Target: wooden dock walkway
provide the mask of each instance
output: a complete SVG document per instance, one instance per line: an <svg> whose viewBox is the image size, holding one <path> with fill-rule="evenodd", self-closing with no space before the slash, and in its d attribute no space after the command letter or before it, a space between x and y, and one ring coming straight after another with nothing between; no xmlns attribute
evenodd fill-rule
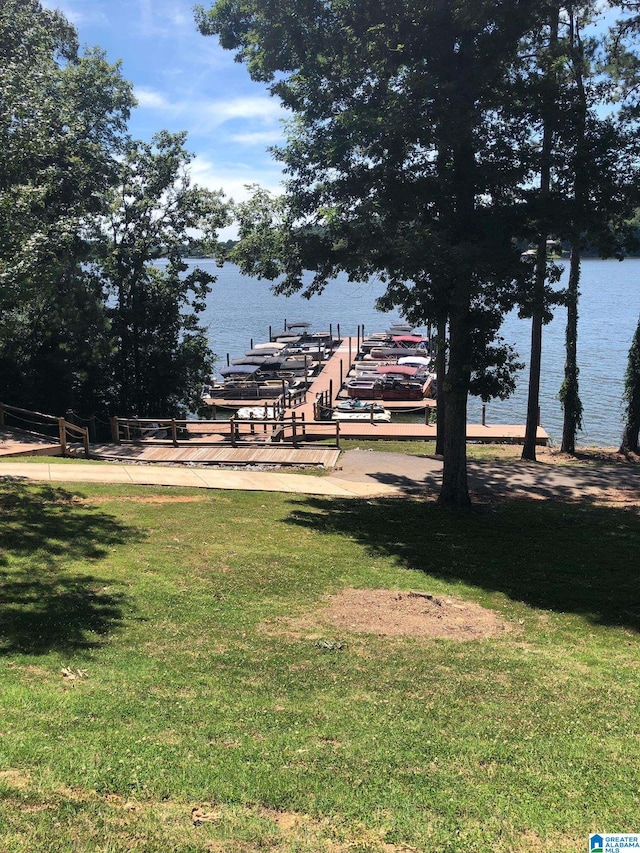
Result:
<svg viewBox="0 0 640 853"><path fill-rule="evenodd" d="M36 455L49 456L60 456L62 452L60 442L48 437L25 431L9 429L0 430L0 457L9 456L32 456Z"/></svg>
<svg viewBox="0 0 640 853"><path fill-rule="evenodd" d="M273 466L334 468L340 455L339 448L308 445L296 448L279 444L257 444L253 446L232 447L228 445L200 445L190 442L175 447L166 442L156 443L151 441L139 444L119 445L113 444L91 445L90 449L91 457L126 462L136 461L145 463L198 464L234 466L258 465Z"/></svg>
<svg viewBox="0 0 640 853"><path fill-rule="evenodd" d="M313 382L307 393L307 403L294 409L297 418L303 413L306 421L313 421L315 400L318 395L333 390L332 403L336 404L342 383L350 369L349 354L355 359L357 343L355 338L345 338L328 361L324 365L323 369ZM344 439L435 440L436 436L436 425L401 423L386 423L363 421L341 421L340 426L340 435ZM476 442L509 443L524 443L525 425L497 425L467 424L467 441ZM409 408L417 410L435 408L436 400L426 399L407 403L378 401L392 411ZM538 445L547 445L550 437L542 427L538 427L537 440Z"/></svg>

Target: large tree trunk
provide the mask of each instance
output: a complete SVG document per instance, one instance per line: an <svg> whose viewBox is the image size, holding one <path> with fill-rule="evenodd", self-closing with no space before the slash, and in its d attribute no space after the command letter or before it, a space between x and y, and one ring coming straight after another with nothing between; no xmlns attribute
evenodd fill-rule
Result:
<svg viewBox="0 0 640 853"><path fill-rule="evenodd" d="M545 212L546 203L551 187L551 166L553 135L551 117L555 108L555 103L553 87L549 84L543 98L543 133L540 164L540 204L543 215L543 220L537 244L536 265L532 303L532 322L529 382L525 436L522 454L522 460L536 461L537 430L539 423L539 398L542 350L542 329L544 322L545 300L545 285L547 274L547 253L546 246L547 232ZM553 58L558 39L559 10L557 6L552 11L550 27L549 49Z"/></svg>
<svg viewBox="0 0 640 853"><path fill-rule="evenodd" d="M463 311L453 312L449 322L449 361L444 386L445 420L446 426L443 451L444 458L442 488L438 499L438 504L454 507L468 507L471 503L468 489L466 449L467 402L470 374L471 352L472 348L468 317L468 312Z"/></svg>
<svg viewBox="0 0 640 853"><path fill-rule="evenodd" d="M437 455L444 455L445 419L445 395L444 391L445 383L446 359L446 320L440 320L437 325L436 377L436 415L437 419L436 424L436 446L435 451Z"/></svg>
<svg viewBox="0 0 640 853"><path fill-rule="evenodd" d="M569 277L567 292L567 320L565 340L566 356L565 360L564 379L559 395L563 408L563 430L561 448L562 452L574 455L577 431L582 428L582 405L579 394L577 352L579 288L581 259L579 226L574 222L574 237L571 250ZM576 150L574 165L574 195L576 211L583 211L587 210L589 173L586 165L587 155L585 148L587 101L584 85L584 51L581 37L579 16L569 8L571 51L575 78L576 102L574 110L575 118Z"/></svg>
<svg viewBox="0 0 640 853"><path fill-rule="evenodd" d="M581 428L582 420L582 405L579 395L577 354L578 308L580 269L580 250L575 244L571 251L569 279L567 293L567 320L565 341L566 355L563 384L560 390L560 398L564 412L561 450L565 453L574 454L577 431Z"/></svg>
<svg viewBox="0 0 640 853"><path fill-rule="evenodd" d="M544 286L546 275L546 239L542 238L538 246L536 268L535 297L535 304L532 316L531 344L527 412L524 443L522 453L522 460L536 461L537 430L539 422L539 397L541 369Z"/></svg>

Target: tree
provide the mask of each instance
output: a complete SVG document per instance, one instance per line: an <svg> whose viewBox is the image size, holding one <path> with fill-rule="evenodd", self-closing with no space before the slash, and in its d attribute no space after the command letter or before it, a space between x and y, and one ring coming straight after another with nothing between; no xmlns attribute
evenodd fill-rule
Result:
<svg viewBox="0 0 640 853"><path fill-rule="evenodd" d="M625 376L625 382L624 401L626 402L625 425L620 450L624 452L630 452L639 453L640 417L640 317L639 319L628 355L628 364Z"/></svg>
<svg viewBox="0 0 640 853"><path fill-rule="evenodd" d="M297 291L305 268L316 272L306 296L319 291L333 274L344 269L354 281L376 274L387 284L382 307L399 307L411 323L433 322L447 331L444 400L444 469L440 503L465 507L469 502L466 467L466 408L474 371L496 367L503 378L514 361L496 337L503 314L514 304L515 282L525 275L513 238L515 190L527 178L517 151L527 132L519 118L507 122L505 105L510 99L510 73L523 36L533 26L538 3L497 4L483 0L439 4L338 2L266 4L257 0L220 0L208 13L200 7L197 18L203 34L217 34L224 48L236 50L254 79L265 81L293 114L287 146L275 151L287 174L285 198L270 203L262 193L241 210L241 243L236 255L245 270L273 279L282 274L279 292Z"/></svg>
<svg viewBox="0 0 640 853"><path fill-rule="evenodd" d="M199 404L201 389L211 372L212 358L204 329L198 322L214 276L197 267L186 274L188 266L182 258L184 244L193 230L206 242L213 245L216 230L227 222L227 209L220 195L191 185L187 168L192 156L184 149L185 133L173 134L164 131L155 135L151 143L129 141L120 168L120 183L110 194L110 210L95 233L96 244L99 248L95 270L108 297L114 355L112 362L112 403L123 414L145 416L182 412Z"/></svg>
<svg viewBox="0 0 640 853"><path fill-rule="evenodd" d="M133 101L131 85L121 77L119 65L109 65L102 51L95 49L78 56L76 32L60 13L44 9L37 0L5 0L0 8L0 92L2 99L0 120L0 292L14 303L21 282L30 282L36 273L40 283L55 280L57 262L76 248L85 218L100 211L106 189L117 178L117 157Z"/></svg>
<svg viewBox="0 0 640 853"><path fill-rule="evenodd" d="M4 0L0 5L0 302L0 396L16 403L57 411L80 404L95 395L90 390L91 378L101 376L98 366L110 348L104 343L107 323L100 291L88 275L86 265L90 252L86 234L88 222L104 208L105 192L117 177L117 159L133 98L130 84L121 77L119 66L110 64L98 49L79 55L75 30L60 13L44 9L37 0Z"/></svg>

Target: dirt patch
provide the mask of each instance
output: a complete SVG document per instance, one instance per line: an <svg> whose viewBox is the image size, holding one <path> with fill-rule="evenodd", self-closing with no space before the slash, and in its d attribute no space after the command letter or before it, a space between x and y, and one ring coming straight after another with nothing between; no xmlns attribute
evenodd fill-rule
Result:
<svg viewBox="0 0 640 853"><path fill-rule="evenodd" d="M640 456L630 452L622 453L616 448L588 447L578 447L574 455L562 453L559 448L549 447L541 447L536 449L536 457L538 461L553 462L557 464L565 464L572 465L591 462L631 466L640 464Z"/></svg>
<svg viewBox="0 0 640 853"><path fill-rule="evenodd" d="M4 784L11 788L22 791L30 788L31 780L29 775L19 770L9 769L8 770L0 771L0 783Z"/></svg>
<svg viewBox="0 0 640 853"><path fill-rule="evenodd" d="M327 597L324 607L308 616L296 619L279 620L275 633L306 634L317 631L322 623L350 632L372 634L382 637L416 637L445 638L461 641L493 638L513 630L513 626L494 612L472 602L465 601L449 595L433 595L422 592L375 589L345 589L341 593Z"/></svg>
<svg viewBox="0 0 640 853"><path fill-rule="evenodd" d="M76 498L75 500L80 503L91 505L118 502L129 502L143 504L164 504L189 503L202 502L208 499L204 496L183 496L161 495L154 495L152 496L130 496L106 497Z"/></svg>

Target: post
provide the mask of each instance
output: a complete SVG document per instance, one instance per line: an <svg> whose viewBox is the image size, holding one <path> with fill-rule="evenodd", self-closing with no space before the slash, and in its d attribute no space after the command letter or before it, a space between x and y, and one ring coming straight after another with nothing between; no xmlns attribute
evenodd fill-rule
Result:
<svg viewBox="0 0 640 853"><path fill-rule="evenodd" d="M340 362L340 386L342 389L343 383L343 361L341 357Z"/></svg>
<svg viewBox="0 0 640 853"><path fill-rule="evenodd" d="M61 452L62 456L66 456L67 451L66 432L65 418L58 418L59 432L59 439L61 447Z"/></svg>
<svg viewBox="0 0 640 853"><path fill-rule="evenodd" d="M90 454L89 445L89 432L88 428L83 428L83 444L86 458L88 458Z"/></svg>
<svg viewBox="0 0 640 853"><path fill-rule="evenodd" d="M229 422L230 426L230 439L232 447L237 447L235 428L235 424L234 415L231 415Z"/></svg>
<svg viewBox="0 0 640 853"><path fill-rule="evenodd" d="M337 323L337 336L338 340L341 340L340 325L341 324Z"/></svg>
<svg viewBox="0 0 640 853"><path fill-rule="evenodd" d="M374 405L375 404L371 403L370 412L370 423L373 424L374 422Z"/></svg>
<svg viewBox="0 0 640 853"><path fill-rule="evenodd" d="M330 322L329 327L329 331L332 348L333 348L333 336L332 325Z"/></svg>
<svg viewBox="0 0 640 853"><path fill-rule="evenodd" d="M302 426L302 435L304 439L306 436L306 432L305 415L304 410L301 414Z"/></svg>
<svg viewBox="0 0 640 853"><path fill-rule="evenodd" d="M292 442L294 447L297 447L297 433L296 414L294 410L291 415L292 425Z"/></svg>
<svg viewBox="0 0 640 853"><path fill-rule="evenodd" d="M250 340L250 349L253 350L254 348L254 341L252 337Z"/></svg>
<svg viewBox="0 0 640 853"><path fill-rule="evenodd" d="M339 450L340 448L340 421L336 420L335 422L336 428L336 445Z"/></svg>
<svg viewBox="0 0 640 853"><path fill-rule="evenodd" d="M285 381L286 380L282 379L282 399L283 405L287 406L286 405L286 392Z"/></svg>
<svg viewBox="0 0 640 853"><path fill-rule="evenodd" d="M304 368L305 388L308 382L308 371L307 360L308 356L305 352L304 359Z"/></svg>
<svg viewBox="0 0 640 853"><path fill-rule="evenodd" d="M111 433L112 441L117 444L120 444L121 442L119 431L118 418L113 416L110 420L111 428Z"/></svg>
<svg viewBox="0 0 640 853"><path fill-rule="evenodd" d="M332 405L334 397L333 392L333 381L331 378L329 381L329 402L328 400L329 405Z"/></svg>
<svg viewBox="0 0 640 853"><path fill-rule="evenodd" d="M271 343L273 339L272 334L272 327L273 326L269 325L269 342Z"/></svg>
<svg viewBox="0 0 640 853"><path fill-rule="evenodd" d="M486 427L486 404L482 404L482 425Z"/></svg>
<svg viewBox="0 0 640 853"><path fill-rule="evenodd" d="M177 426L175 418L171 418L171 431L173 444L176 448L178 446L177 433Z"/></svg>
<svg viewBox="0 0 640 853"><path fill-rule="evenodd" d="M360 351L360 324L358 324L357 329L357 352L359 355Z"/></svg>
<svg viewBox="0 0 640 853"><path fill-rule="evenodd" d="M350 335L348 339L349 341L348 347L349 351L349 361L350 369L353 363L352 358L352 342L351 337Z"/></svg>

